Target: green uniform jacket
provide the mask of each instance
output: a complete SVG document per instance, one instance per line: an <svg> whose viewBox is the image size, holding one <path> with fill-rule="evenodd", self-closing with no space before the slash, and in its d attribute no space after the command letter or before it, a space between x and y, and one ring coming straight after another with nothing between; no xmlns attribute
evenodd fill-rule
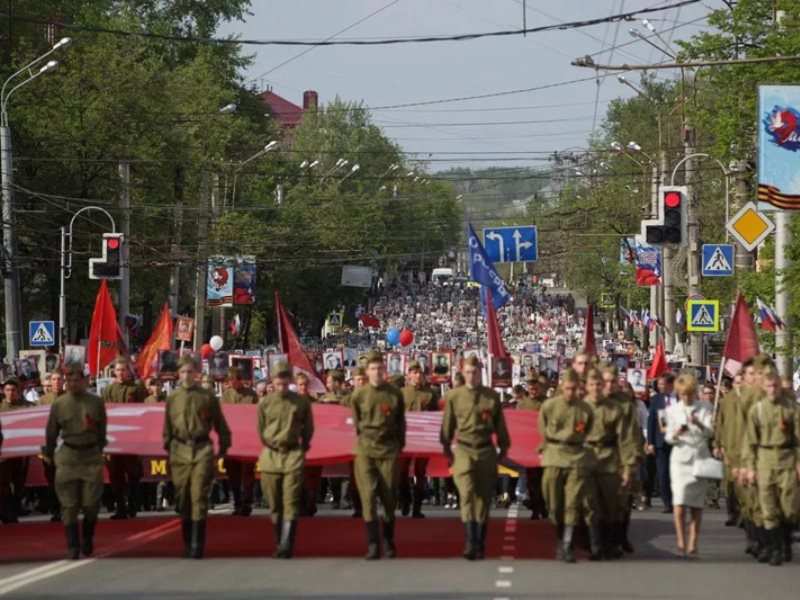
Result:
<svg viewBox="0 0 800 600"><path fill-rule="evenodd" d="M585 402L579 399L569 404L562 395L553 397L543 404L539 417L539 429L543 439L540 449L542 467L575 468L591 467L593 459L591 451L585 447L586 438L593 425L593 409Z"/></svg>
<svg viewBox="0 0 800 600"><path fill-rule="evenodd" d="M212 392L196 385L189 388L182 386L170 393L166 401L163 434L164 449L169 452L171 460L175 462L191 463L204 458L200 454L214 453L211 443L205 445L209 450L203 453L190 446L177 440L201 440L208 437L212 429L216 430L219 442L219 454L224 455L231 444L231 433L221 409L220 402Z"/></svg>
<svg viewBox="0 0 800 600"><path fill-rule="evenodd" d="M390 458L399 454L405 445L406 428L403 395L400 389L382 381L377 387L369 383L354 391L350 397L350 401L353 421L357 436L356 454L379 459Z"/></svg>
<svg viewBox="0 0 800 600"><path fill-rule="evenodd" d="M769 467L783 469L794 469L800 460L800 409L789 393L782 393L775 402L766 398L752 406L748 415L744 461L748 469L755 471L758 463Z"/></svg>
<svg viewBox="0 0 800 600"><path fill-rule="evenodd" d="M55 392L49 392L48 393L40 397L38 401L38 405L52 405L58 396Z"/></svg>
<svg viewBox="0 0 800 600"><path fill-rule="evenodd" d="M104 388L102 394L102 398L105 403L136 403L143 402L147 394L145 388L133 381L129 381L124 383L115 382Z"/></svg>
<svg viewBox="0 0 800 600"><path fill-rule="evenodd" d="M741 464L739 449L739 445L736 440L732 439L736 425L739 397L739 388L732 391L721 399L717 414L717 422L715 426L715 432L713 444L715 448L719 448L723 449L727 465L731 468L739 468Z"/></svg>
<svg viewBox="0 0 800 600"><path fill-rule="evenodd" d="M764 395L763 390L757 386L741 386L739 397L734 406L736 408L732 422L726 429L725 435L729 443L729 453L738 459L738 466L745 466L747 450L746 441L748 416L752 407L760 401Z"/></svg>
<svg viewBox="0 0 800 600"><path fill-rule="evenodd" d="M645 440L643 431L640 425L636 401L634 397L624 392L620 391L607 397L618 404L622 410L623 416L623 433L622 438L625 445L626 451L633 454L634 464L639 464L643 462L645 458L644 449ZM623 458L624 464L630 464L629 458Z"/></svg>
<svg viewBox="0 0 800 600"><path fill-rule="evenodd" d="M410 385L407 385L402 388L403 397L406 411L411 412L434 411L438 410L438 397L435 391L426 386L416 388Z"/></svg>
<svg viewBox="0 0 800 600"><path fill-rule="evenodd" d="M471 389L464 385L446 393L440 440L446 452L450 450L453 440L457 437L459 449L475 459L486 454L494 454L495 450L492 441L492 436L496 434L497 444L502 453L508 452L511 442L501 406L500 395L492 389L481 385Z"/></svg>
<svg viewBox="0 0 800 600"><path fill-rule="evenodd" d="M100 397L86 392L79 394L67 392L58 397L51 407L45 433L45 455L52 456L55 450L60 433L63 443L56 458L56 463L59 467L72 465L101 464L103 460L102 451L106 444L107 417L104 404Z"/></svg>
<svg viewBox="0 0 800 600"><path fill-rule="evenodd" d="M531 396L526 394L522 401L519 402L516 407L517 410L540 411L543 404L544 400L537 398Z"/></svg>
<svg viewBox="0 0 800 600"><path fill-rule="evenodd" d="M344 402L346 399L342 394L338 394L333 392L328 392L318 397L318 402L324 404L340 404L345 405Z"/></svg>
<svg viewBox="0 0 800 600"><path fill-rule="evenodd" d="M166 401L166 394L161 393L159 394L153 394L148 396L144 399L144 403L160 403Z"/></svg>
<svg viewBox="0 0 800 600"><path fill-rule="evenodd" d="M248 387L242 387L239 391L230 388L225 390L222 395L221 399L221 403L230 404L258 404L259 401L256 392L252 389Z"/></svg>
<svg viewBox="0 0 800 600"><path fill-rule="evenodd" d="M592 426L586 438L586 442L590 447L594 455L593 470L600 473L617 473L621 471L629 476L637 464L637 454L634 448L634 442L630 432L626 432L626 418L619 401L608 398L601 398L596 402L587 401L593 412Z"/></svg>
<svg viewBox="0 0 800 600"><path fill-rule="evenodd" d="M288 473L302 470L304 466L304 457L309 448L314 431L311 403L305 398L291 391L283 393L272 392L260 400L258 407L258 423L257 430L264 446L259 459L260 472L275 473Z"/></svg>

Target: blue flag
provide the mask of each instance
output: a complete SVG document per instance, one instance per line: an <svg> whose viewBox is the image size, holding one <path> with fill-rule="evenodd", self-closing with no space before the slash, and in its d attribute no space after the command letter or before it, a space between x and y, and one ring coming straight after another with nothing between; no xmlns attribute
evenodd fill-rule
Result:
<svg viewBox="0 0 800 600"><path fill-rule="evenodd" d="M497 273L492 262L488 257L480 240L477 236L470 221L468 225L468 251L470 267L470 279L488 288L491 292L493 307L497 310L512 299L503 279ZM484 294L482 292L481 296L483 301Z"/></svg>

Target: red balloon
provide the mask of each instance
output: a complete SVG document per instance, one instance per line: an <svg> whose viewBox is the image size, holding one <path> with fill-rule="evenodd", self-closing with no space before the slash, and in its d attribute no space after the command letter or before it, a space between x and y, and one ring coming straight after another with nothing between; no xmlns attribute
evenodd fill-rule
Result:
<svg viewBox="0 0 800 600"><path fill-rule="evenodd" d="M211 344L206 343L201 346L200 350L200 354L202 359L207 359L212 353L213 355L213 348L209 345Z"/></svg>
<svg viewBox="0 0 800 600"><path fill-rule="evenodd" d="M400 332L399 338L401 346L408 346L412 344L414 339L414 334L409 330L405 329Z"/></svg>

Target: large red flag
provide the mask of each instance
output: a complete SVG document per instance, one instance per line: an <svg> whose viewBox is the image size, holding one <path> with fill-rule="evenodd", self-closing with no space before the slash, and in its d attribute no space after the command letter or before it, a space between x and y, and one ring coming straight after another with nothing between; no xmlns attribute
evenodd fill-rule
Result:
<svg viewBox="0 0 800 600"><path fill-rule="evenodd" d="M89 338L88 359L90 376L97 376L100 371L114 360L118 355L127 355L127 348L117 322L117 315L107 287L106 280L102 280L98 293L92 319Z"/></svg>
<svg viewBox="0 0 800 600"><path fill-rule="evenodd" d="M275 303L281 352L287 354L289 364L293 367L295 374L301 372L309 377L309 388L312 393L324 393L326 389L324 383L320 380L301 343L282 304L279 292L275 291Z"/></svg>
<svg viewBox="0 0 800 600"><path fill-rule="evenodd" d="M648 380L658 379L663 373L669 371L669 367L667 363L663 340L664 339L659 335L656 350L653 360L648 370L647 375Z"/></svg>
<svg viewBox="0 0 800 600"><path fill-rule="evenodd" d="M722 356L725 363L725 370L734 375L740 370L742 363L760 353L758 338L752 316L741 289L737 294L737 299Z"/></svg>
<svg viewBox="0 0 800 600"><path fill-rule="evenodd" d="M593 321L594 305L590 303L587 306L585 329L584 338L583 351L591 356L597 355L596 345Z"/></svg>
<svg viewBox="0 0 800 600"><path fill-rule="evenodd" d="M498 358L508 358L508 353L504 345L495 310L492 300L491 291L489 287L484 288L486 299L486 324L488 343L488 350L491 357Z"/></svg>
<svg viewBox="0 0 800 600"><path fill-rule="evenodd" d="M139 353L136 360L136 372L140 379L145 379L155 371L160 350L169 350L172 348L173 326L173 321L168 303L165 302L158 321L145 345Z"/></svg>

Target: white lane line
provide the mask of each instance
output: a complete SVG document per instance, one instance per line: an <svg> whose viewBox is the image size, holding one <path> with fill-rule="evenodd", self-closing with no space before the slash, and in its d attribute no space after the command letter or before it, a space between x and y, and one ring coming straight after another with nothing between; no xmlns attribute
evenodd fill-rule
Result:
<svg viewBox="0 0 800 600"><path fill-rule="evenodd" d="M496 597L492 599L495 600L510 600L510 598L508 597Z"/></svg>
<svg viewBox="0 0 800 600"><path fill-rule="evenodd" d="M506 561L506 562L515 560L515 557L512 555L503 555L500 557L502 561Z"/></svg>
<svg viewBox="0 0 800 600"><path fill-rule="evenodd" d="M514 568L510 566L502 566L498 567L498 572L504 574L510 574L514 572Z"/></svg>
<svg viewBox="0 0 800 600"><path fill-rule="evenodd" d="M496 580L495 582L495 586L499 588L509 588L512 586L512 582L508 580Z"/></svg>

